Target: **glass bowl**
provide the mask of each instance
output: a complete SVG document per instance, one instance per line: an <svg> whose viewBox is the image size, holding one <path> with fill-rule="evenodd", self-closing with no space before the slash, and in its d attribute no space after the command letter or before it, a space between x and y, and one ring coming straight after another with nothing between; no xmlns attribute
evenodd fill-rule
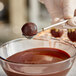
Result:
<svg viewBox="0 0 76 76"><path fill-rule="evenodd" d="M30 39L21 38L17 39L10 41L6 43L1 46L0 47L0 63L3 69L7 75L8 76L66 76L69 71L71 68L74 62L76 54L76 49L74 45L70 43L65 41L60 41L62 40L52 38L48 41L49 40L40 40ZM6 60L8 57L19 52L29 49L35 48L39 48L42 47L55 48L63 50L69 54L70 56L71 57L67 59L62 61L50 64L22 64L16 63Z"/></svg>

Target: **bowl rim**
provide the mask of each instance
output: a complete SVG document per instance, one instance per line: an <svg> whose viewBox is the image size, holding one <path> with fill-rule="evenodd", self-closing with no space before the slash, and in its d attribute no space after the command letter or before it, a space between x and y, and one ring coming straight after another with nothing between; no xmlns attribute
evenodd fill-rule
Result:
<svg viewBox="0 0 76 76"><path fill-rule="evenodd" d="M24 63L26 64L20 63L18 63L10 61L0 56L0 58L1 60L10 64L20 65L24 65L29 66L29 65L34 66L43 66L50 65L54 65L58 64L63 63L70 60L71 59L75 58L76 54L76 53L71 57L62 61L56 62L57 63L52 63L44 64L46 63L42 64L32 64ZM39 39L30 39L22 38L19 38L12 40L5 43L0 46L0 48L1 48L6 45L11 43L16 42L23 40L37 40ZM71 45L76 49L75 45L67 41L63 40L61 41L65 41L63 42L67 43ZM60 39L52 38L51 39L55 40L60 41ZM38 40L40 41L48 41L50 40Z"/></svg>

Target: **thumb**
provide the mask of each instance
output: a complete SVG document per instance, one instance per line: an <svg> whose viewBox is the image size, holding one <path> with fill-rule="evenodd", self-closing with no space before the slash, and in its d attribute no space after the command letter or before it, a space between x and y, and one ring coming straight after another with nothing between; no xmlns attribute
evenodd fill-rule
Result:
<svg viewBox="0 0 76 76"><path fill-rule="evenodd" d="M63 0L63 9L64 15L64 19L70 19L74 17L74 12L75 10L73 4L74 6L73 1L74 0Z"/></svg>
<svg viewBox="0 0 76 76"><path fill-rule="evenodd" d="M54 18L56 19L52 19L51 24L55 24L61 22L65 21L63 20L65 19L60 19ZM54 27L54 28L63 29L63 27L65 24L64 22L63 24L59 24L59 25Z"/></svg>

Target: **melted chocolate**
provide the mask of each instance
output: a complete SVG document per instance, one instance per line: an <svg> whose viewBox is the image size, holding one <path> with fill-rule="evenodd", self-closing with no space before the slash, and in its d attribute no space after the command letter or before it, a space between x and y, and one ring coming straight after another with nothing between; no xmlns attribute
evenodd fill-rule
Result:
<svg viewBox="0 0 76 76"><path fill-rule="evenodd" d="M20 52L13 55L6 59L8 60L16 63L27 64L33 64L31 65L38 64L49 64L54 63L65 60L66 59L70 58L69 54L68 54L65 52L61 50L53 48L34 48L36 49L32 49ZM15 70L14 71L7 69L9 70L5 69L4 69L8 76L65 76L69 70L70 68L63 71L52 74L44 75L33 75L21 74L19 73L19 68L18 70L14 69L17 67L15 66L12 64L13 65L9 65L11 69ZM17 68L19 67L18 65ZM53 68L55 68L54 66ZM63 68L62 66L61 68ZM18 72L16 72L17 70Z"/></svg>

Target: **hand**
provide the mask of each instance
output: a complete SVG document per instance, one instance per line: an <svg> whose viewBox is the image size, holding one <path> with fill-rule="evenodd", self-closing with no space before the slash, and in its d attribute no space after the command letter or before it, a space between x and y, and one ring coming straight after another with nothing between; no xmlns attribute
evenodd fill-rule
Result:
<svg viewBox="0 0 76 76"><path fill-rule="evenodd" d="M76 8L76 0L41 0L41 2L43 2L47 9L52 19L52 24L56 23L65 19L69 19L68 24L72 26L76 26L76 16L75 18L76 10L75 12Z"/></svg>

